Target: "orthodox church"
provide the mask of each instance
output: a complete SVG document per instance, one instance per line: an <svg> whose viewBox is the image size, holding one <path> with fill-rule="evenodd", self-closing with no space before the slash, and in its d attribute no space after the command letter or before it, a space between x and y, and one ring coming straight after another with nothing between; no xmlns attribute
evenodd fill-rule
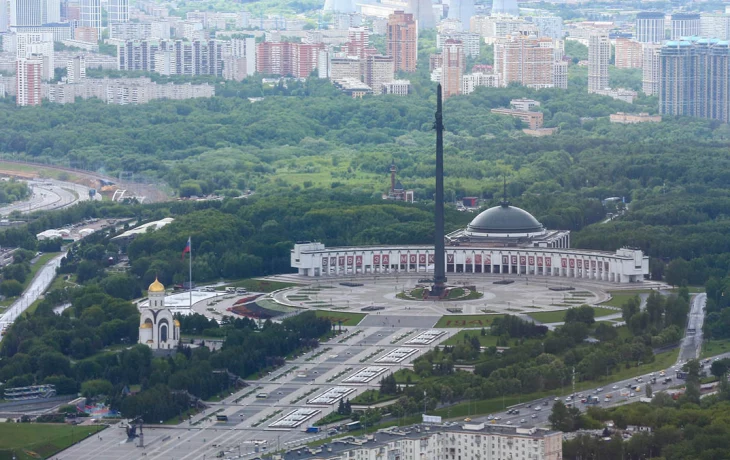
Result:
<svg viewBox="0 0 730 460"><path fill-rule="evenodd" d="M165 286L156 279L148 288L148 303L146 307L140 307L139 343L148 345L153 350L172 350L176 348L180 339L180 324L178 320L174 319L171 311L165 307Z"/></svg>

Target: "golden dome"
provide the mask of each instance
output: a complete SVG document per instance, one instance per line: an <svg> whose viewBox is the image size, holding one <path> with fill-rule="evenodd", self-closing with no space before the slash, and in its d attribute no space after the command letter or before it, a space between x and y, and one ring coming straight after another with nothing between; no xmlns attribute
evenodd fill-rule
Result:
<svg viewBox="0 0 730 460"><path fill-rule="evenodd" d="M149 285L148 290L149 293L156 293L165 292L165 288L163 284L158 281L157 276L155 280L152 284Z"/></svg>
<svg viewBox="0 0 730 460"><path fill-rule="evenodd" d="M181 325L179 321L180 320L175 319L173 322L175 327L181 327Z"/></svg>
<svg viewBox="0 0 730 460"><path fill-rule="evenodd" d="M151 323L146 322L141 325L140 324L140 329L152 329L152 323Z"/></svg>

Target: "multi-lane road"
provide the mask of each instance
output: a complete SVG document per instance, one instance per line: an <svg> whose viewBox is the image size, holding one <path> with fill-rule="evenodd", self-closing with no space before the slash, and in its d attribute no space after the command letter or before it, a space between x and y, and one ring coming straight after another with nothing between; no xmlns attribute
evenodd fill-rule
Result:
<svg viewBox="0 0 730 460"><path fill-rule="evenodd" d="M31 180L27 182L31 190L31 195L28 199L20 201L1 207L0 208L0 215L5 217L14 211L18 211L22 213L26 213L44 210L49 210L58 209L70 206L79 201L83 201L91 199L89 192L89 188L78 184L50 179L42 180ZM101 199L100 195L96 194L94 199Z"/></svg>

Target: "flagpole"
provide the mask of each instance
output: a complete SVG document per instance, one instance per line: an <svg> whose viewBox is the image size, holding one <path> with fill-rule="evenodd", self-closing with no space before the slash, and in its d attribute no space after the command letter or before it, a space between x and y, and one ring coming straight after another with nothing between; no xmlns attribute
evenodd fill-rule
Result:
<svg viewBox="0 0 730 460"><path fill-rule="evenodd" d="M188 283L188 288L190 292L190 310L194 309L193 308L193 240L188 236L188 241L190 244L190 265L188 268L188 273L190 276Z"/></svg>

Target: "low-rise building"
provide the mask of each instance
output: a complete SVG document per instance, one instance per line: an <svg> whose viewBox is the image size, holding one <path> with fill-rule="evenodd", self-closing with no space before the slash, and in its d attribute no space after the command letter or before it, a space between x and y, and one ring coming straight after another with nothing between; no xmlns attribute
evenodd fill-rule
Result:
<svg viewBox="0 0 730 460"><path fill-rule="evenodd" d="M614 99L621 100L632 104L634 100L639 94L635 91L623 88L611 89L613 88L606 88L604 89L598 89L592 92L596 94L612 97Z"/></svg>
<svg viewBox="0 0 730 460"><path fill-rule="evenodd" d="M620 112L614 113L616 114L611 114L609 118L611 123L633 124L638 123L658 123L662 120L661 116L657 115L650 115L647 113L641 113L635 114Z"/></svg>
<svg viewBox="0 0 730 460"><path fill-rule="evenodd" d="M411 85L409 80L394 80L383 84L383 88L382 90L383 94L391 94L400 96L404 96L408 95L410 91Z"/></svg>
<svg viewBox="0 0 730 460"><path fill-rule="evenodd" d="M504 115L508 115L521 120L528 125L530 130L535 130L543 127L543 116L542 112L534 112L501 108L491 109L491 113Z"/></svg>

